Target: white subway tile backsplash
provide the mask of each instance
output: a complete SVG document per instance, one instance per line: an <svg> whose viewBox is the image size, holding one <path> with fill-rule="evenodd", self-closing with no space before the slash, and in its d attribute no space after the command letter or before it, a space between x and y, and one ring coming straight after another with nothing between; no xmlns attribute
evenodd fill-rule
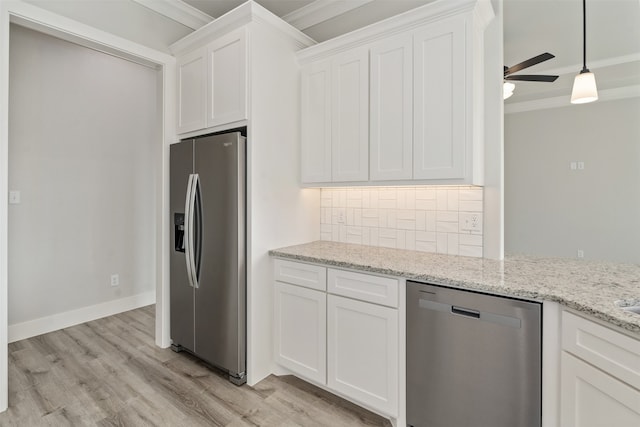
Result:
<svg viewBox="0 0 640 427"><path fill-rule="evenodd" d="M426 231L436 231L436 211L427 211L426 214Z"/></svg>
<svg viewBox="0 0 640 427"><path fill-rule="evenodd" d="M416 209L420 210L435 211L437 208L437 203L435 199L416 199L415 205Z"/></svg>
<svg viewBox="0 0 640 427"><path fill-rule="evenodd" d="M436 233L436 251L437 253L446 254L448 253L448 238L447 233Z"/></svg>
<svg viewBox="0 0 640 427"><path fill-rule="evenodd" d="M436 231L440 233L456 233L459 231L458 228L458 222L451 222L437 221L436 224Z"/></svg>
<svg viewBox="0 0 640 427"><path fill-rule="evenodd" d="M346 243L362 244L362 236L363 232L361 227L353 227L347 226L346 229Z"/></svg>
<svg viewBox="0 0 640 427"><path fill-rule="evenodd" d="M362 209L362 225L368 227L379 227L379 213L377 209Z"/></svg>
<svg viewBox="0 0 640 427"><path fill-rule="evenodd" d="M379 242L378 246L392 248L396 248L397 242L397 230L393 229L385 228L380 228L378 231L378 242Z"/></svg>
<svg viewBox="0 0 640 427"><path fill-rule="evenodd" d="M460 201L459 204L459 209L460 211L469 212L483 212L483 202L481 201Z"/></svg>
<svg viewBox="0 0 640 427"><path fill-rule="evenodd" d="M405 249L411 250L415 250L415 241L416 243L415 235L415 231L411 231L407 230L405 236L405 245L406 245Z"/></svg>
<svg viewBox="0 0 640 427"><path fill-rule="evenodd" d="M434 232L426 232L416 231L415 238L417 243L418 241L423 242L434 242L435 244L436 238L436 233Z"/></svg>
<svg viewBox="0 0 640 427"><path fill-rule="evenodd" d="M452 211L456 211L460 208L458 208L459 200L459 193L458 189L451 189L447 190L447 210Z"/></svg>
<svg viewBox="0 0 640 427"><path fill-rule="evenodd" d="M362 227L362 244L365 245L370 245L370 228L368 227Z"/></svg>
<svg viewBox="0 0 640 427"><path fill-rule="evenodd" d="M459 244L462 245L478 246L482 247L483 243L483 237L484 236L480 235L461 233L459 239Z"/></svg>
<svg viewBox="0 0 640 427"><path fill-rule="evenodd" d="M416 200L435 200L436 198L436 190L433 188L418 188L415 190L415 194Z"/></svg>
<svg viewBox="0 0 640 427"><path fill-rule="evenodd" d="M436 243L434 242L424 242L416 240L415 250L425 252L430 252L434 253L437 251L436 248Z"/></svg>
<svg viewBox="0 0 640 427"><path fill-rule="evenodd" d="M454 233L448 233L447 236L448 241L447 244L447 249L448 247L447 253L450 255L458 255L459 251L459 235Z"/></svg>
<svg viewBox="0 0 640 427"><path fill-rule="evenodd" d="M462 245L463 244L459 245L459 255L463 256L478 257L482 257L483 255L483 250L482 246L472 246Z"/></svg>
<svg viewBox="0 0 640 427"><path fill-rule="evenodd" d="M483 201L483 192L482 188L478 187L476 188L459 188L459 201Z"/></svg>
<svg viewBox="0 0 640 427"><path fill-rule="evenodd" d="M483 200L483 189L479 187L460 187L412 186L414 187L381 188L369 187L321 189L320 217L321 225L321 239L376 246L458 255L481 257L483 237L481 232L462 232L459 213L478 213L482 218Z"/></svg>
<svg viewBox="0 0 640 427"><path fill-rule="evenodd" d="M436 220L439 222L458 222L458 211L437 211L436 214Z"/></svg>
<svg viewBox="0 0 640 427"><path fill-rule="evenodd" d="M370 245L373 246L379 246L379 240L378 236L379 232L379 228L375 227L377 228L371 228L370 231Z"/></svg>
<svg viewBox="0 0 640 427"><path fill-rule="evenodd" d="M388 209L381 209L379 210L378 211L378 216L379 222L378 226L381 228L387 228L388 224Z"/></svg>
<svg viewBox="0 0 640 427"><path fill-rule="evenodd" d="M436 210L440 211L444 211L448 209L448 190L446 189L440 189L436 190Z"/></svg>
<svg viewBox="0 0 640 427"><path fill-rule="evenodd" d="M397 230L397 235L396 248L401 249L406 249L406 231L402 230Z"/></svg>
<svg viewBox="0 0 640 427"><path fill-rule="evenodd" d="M426 230L426 212L424 211L420 211L416 210L415 213L415 230L418 231L422 231Z"/></svg>
<svg viewBox="0 0 640 427"><path fill-rule="evenodd" d="M361 208L362 206L362 191L360 190L349 190L346 195L347 199L347 207L350 208Z"/></svg>
<svg viewBox="0 0 640 427"><path fill-rule="evenodd" d="M395 191L385 190L381 190L378 196L378 207L381 209L397 209L397 200Z"/></svg>

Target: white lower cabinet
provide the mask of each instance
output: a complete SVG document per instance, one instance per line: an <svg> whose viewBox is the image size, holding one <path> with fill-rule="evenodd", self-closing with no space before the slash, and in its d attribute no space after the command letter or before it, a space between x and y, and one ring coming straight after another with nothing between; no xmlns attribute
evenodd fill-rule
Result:
<svg viewBox="0 0 640 427"><path fill-rule="evenodd" d="M640 391L581 360L563 351L562 358L561 420L560 425L564 427L606 427L610 426L625 427L631 427L640 426Z"/></svg>
<svg viewBox="0 0 640 427"><path fill-rule="evenodd" d="M355 400L392 416L397 416L398 364L398 310L334 295L328 295L327 365L328 369L327 386Z"/></svg>
<svg viewBox="0 0 640 427"><path fill-rule="evenodd" d="M399 374L399 356L398 279L328 268L321 266L283 260L275 260L274 357L277 364L302 377L323 386L352 401L391 418L398 418ZM327 277L330 283L327 288Z"/></svg>
<svg viewBox="0 0 640 427"><path fill-rule="evenodd" d="M640 425L640 341L594 322L565 311L562 316L561 390L560 423L561 427L635 427Z"/></svg>
<svg viewBox="0 0 640 427"><path fill-rule="evenodd" d="M326 293L312 289L276 282L275 287L275 357L278 364L305 378L322 383L326 382Z"/></svg>

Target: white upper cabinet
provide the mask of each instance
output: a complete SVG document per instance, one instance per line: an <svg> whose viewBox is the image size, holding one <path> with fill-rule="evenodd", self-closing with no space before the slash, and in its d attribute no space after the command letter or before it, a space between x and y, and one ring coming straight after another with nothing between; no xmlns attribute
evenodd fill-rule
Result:
<svg viewBox="0 0 640 427"><path fill-rule="evenodd" d="M209 87L207 93L207 127L212 127L245 119L247 118L247 56L246 29L242 28L226 35L210 43L207 48L208 62L208 80Z"/></svg>
<svg viewBox="0 0 640 427"><path fill-rule="evenodd" d="M483 185L483 138L482 119L484 104L484 91L483 39L485 26L494 16L490 1L458 0L454 2L433 2L412 11L298 52L299 63L307 70L331 64L331 70L322 82L331 86L330 117L327 117L327 91L309 87L313 72L303 71L301 162L302 184L344 183L366 185L413 183ZM330 165L325 164L330 150ZM327 129L331 130L330 145Z"/></svg>
<svg viewBox="0 0 640 427"><path fill-rule="evenodd" d="M465 114L466 104L465 47L465 17L458 17L426 26L414 34L414 61L415 65L414 86L414 140L413 175L415 179L465 179L467 147L467 126Z"/></svg>
<svg viewBox="0 0 640 427"><path fill-rule="evenodd" d="M320 61L304 67L301 72L301 125L302 139L307 143L301 144L301 159L302 183L331 182L331 61Z"/></svg>
<svg viewBox="0 0 640 427"><path fill-rule="evenodd" d="M178 87L177 124L177 133L182 134L219 126L247 119L247 37L245 28L241 28L214 40L207 45L177 57L177 83Z"/></svg>
<svg viewBox="0 0 640 427"><path fill-rule="evenodd" d="M375 181L398 180L412 180L412 157L413 153L412 120L413 105L412 80L413 75L412 40L410 35L406 34L401 36L385 40L371 47L370 56L371 63L370 72L370 180Z"/></svg>
<svg viewBox="0 0 640 427"><path fill-rule="evenodd" d="M366 181L368 177L368 149L369 83L368 50L364 49L353 50L334 58L332 65L331 118L332 128L331 155L332 167L332 180L337 182Z"/></svg>
<svg viewBox="0 0 640 427"><path fill-rule="evenodd" d="M207 118L206 107L206 75L207 71L206 56L206 49L200 48L185 55L177 58L177 95L178 99L177 118L177 127L178 133L184 133L200 129L205 127Z"/></svg>

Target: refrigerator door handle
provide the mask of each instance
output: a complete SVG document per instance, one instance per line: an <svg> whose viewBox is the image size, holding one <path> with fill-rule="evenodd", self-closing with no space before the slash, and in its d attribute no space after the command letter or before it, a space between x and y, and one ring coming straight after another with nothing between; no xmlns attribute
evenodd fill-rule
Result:
<svg viewBox="0 0 640 427"><path fill-rule="evenodd" d="M194 174L190 174L188 179L186 196L185 201L185 222L184 226L185 228L184 237L185 257L188 281L189 281L189 286L193 287L194 285L192 264L193 266L193 215L194 217L193 206L194 196L193 192Z"/></svg>
<svg viewBox="0 0 640 427"><path fill-rule="evenodd" d="M192 210L193 218L192 225L193 233L191 259L191 268L193 281L192 286L199 289L200 268L201 266L202 240L202 233L203 229L202 218L202 201L199 174L194 174L192 194Z"/></svg>

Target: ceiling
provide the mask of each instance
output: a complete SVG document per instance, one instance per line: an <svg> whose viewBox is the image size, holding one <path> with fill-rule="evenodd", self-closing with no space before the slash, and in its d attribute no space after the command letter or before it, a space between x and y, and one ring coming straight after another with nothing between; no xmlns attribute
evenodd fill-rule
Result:
<svg viewBox="0 0 640 427"><path fill-rule="evenodd" d="M527 74L544 73L561 75L555 83L516 82L515 94L505 102L510 104L551 97L570 96L573 77L581 70L582 34L582 0L504 0L504 53L505 65L512 65L544 52L551 52L556 58L526 70ZM243 3L242 0L25 0L43 8L162 51L167 51L170 44ZM640 88L640 0L587 0L587 66L594 72L601 91L630 87ZM255 0L260 4L317 41L321 42L428 3L435 0Z"/></svg>
<svg viewBox="0 0 640 427"><path fill-rule="evenodd" d="M554 83L518 82L513 96L506 101L506 105L538 99L565 96L569 102L574 77L582 69L582 0L505 0L504 5L504 53L505 65L510 66L544 52L551 52L557 57L521 72L519 74L556 74L560 76ZM636 87L635 94L640 90L640 0L587 0L587 66L595 75L601 99L609 89Z"/></svg>

